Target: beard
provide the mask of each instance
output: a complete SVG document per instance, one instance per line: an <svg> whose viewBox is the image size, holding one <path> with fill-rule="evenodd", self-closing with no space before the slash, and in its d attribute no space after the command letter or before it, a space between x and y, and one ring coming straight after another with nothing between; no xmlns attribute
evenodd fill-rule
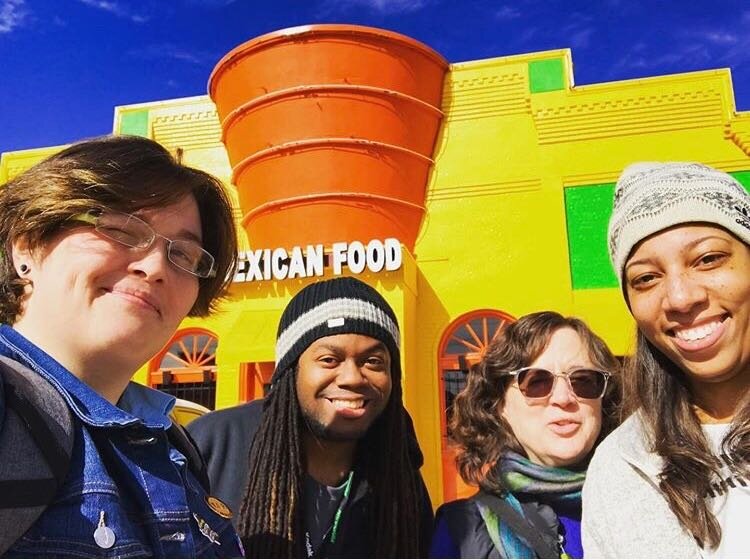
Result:
<svg viewBox="0 0 750 560"><path fill-rule="evenodd" d="M327 441L335 441L339 442L352 441L357 441L365 436L370 426L357 431L338 431L320 421L314 414L307 410L301 409L303 421L310 433L317 439Z"/></svg>

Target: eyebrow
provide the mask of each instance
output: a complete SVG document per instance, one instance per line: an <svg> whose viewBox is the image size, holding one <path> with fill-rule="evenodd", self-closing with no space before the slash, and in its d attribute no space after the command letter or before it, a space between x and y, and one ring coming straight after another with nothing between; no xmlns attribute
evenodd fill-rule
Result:
<svg viewBox="0 0 750 560"><path fill-rule="evenodd" d="M366 354L380 351L381 352L388 352L388 350L384 343L380 341L378 341L358 354ZM341 347L333 344L323 343L317 348L322 349L326 349L332 352L338 352L343 351Z"/></svg>
<svg viewBox="0 0 750 560"><path fill-rule="evenodd" d="M148 224L158 234L169 239L184 240L191 240L202 246L203 242L202 238L197 234L187 229L181 229L172 237L168 237L161 234L157 231L153 223L148 218L148 217L139 212L133 212L132 215Z"/></svg>
<svg viewBox="0 0 750 560"><path fill-rule="evenodd" d="M690 250L707 240L712 239L716 239L722 241L728 241L724 238L716 235L707 235L696 239L686 244L683 250ZM627 263L625 269L626 271L632 266L651 263L652 259L650 258L645 258L632 261Z"/></svg>
<svg viewBox="0 0 750 560"><path fill-rule="evenodd" d="M184 229L179 231L175 237L178 239L186 239L194 241L198 244L202 246L203 242L202 238L193 232L189 230Z"/></svg>

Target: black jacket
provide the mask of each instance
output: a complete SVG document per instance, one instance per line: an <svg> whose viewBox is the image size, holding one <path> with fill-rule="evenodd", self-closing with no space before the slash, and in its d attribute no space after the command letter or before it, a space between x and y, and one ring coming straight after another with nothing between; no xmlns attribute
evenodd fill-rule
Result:
<svg viewBox="0 0 750 560"><path fill-rule="evenodd" d="M262 399L241 405L210 413L190 423L188 429L203 454L208 466L208 471L213 493L230 507L236 516L247 486L249 452L262 418ZM349 502L342 517L338 540L334 544L326 543L323 549L318 551L318 556L332 558L340 557L361 558L373 557L375 545L366 538L371 532L368 515L369 487L366 480L357 477L356 470ZM427 557L433 524L433 512L428 492L422 480L422 495L420 543L421 557ZM406 429L410 436L410 451L413 462L418 469L423 463L423 456L418 444L411 419L405 410Z"/></svg>
<svg viewBox="0 0 750 560"><path fill-rule="evenodd" d="M453 541L460 551L460 558L502 558L492 541L479 511L476 501L483 493L481 492L468 499L457 500L441 505L436 514L436 524L443 520ZM551 507L529 500L522 496L515 496L519 499L529 530L534 531L544 546L538 548L543 548L547 553L537 553L536 557L559 558L559 547L558 543L559 521ZM502 513L490 508L508 523L509 519ZM528 543L534 548L533 543Z"/></svg>
<svg viewBox="0 0 750 560"><path fill-rule="evenodd" d="M246 486L249 467L248 461L250 448L261 421L263 406L263 400L256 400L248 403L210 413L191 422L187 428L203 455L206 462L213 495L225 502L235 514L238 512Z"/></svg>

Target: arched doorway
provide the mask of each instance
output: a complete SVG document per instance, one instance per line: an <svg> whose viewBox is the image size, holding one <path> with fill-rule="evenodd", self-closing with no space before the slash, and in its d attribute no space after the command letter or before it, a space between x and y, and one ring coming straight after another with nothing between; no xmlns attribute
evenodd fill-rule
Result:
<svg viewBox="0 0 750 560"><path fill-rule="evenodd" d="M441 432L444 500L447 501L471 495L475 490L464 483L458 474L455 465L455 452L450 444L447 427L449 422L453 401L458 393L465 387L467 374L472 366L480 361L483 354L489 344L502 330L508 323L516 321L510 314L490 309L482 309L465 314L453 321L445 330L439 349L439 384L441 411Z"/></svg>
<svg viewBox="0 0 750 560"><path fill-rule="evenodd" d="M178 331L164 348L150 362L149 385L169 394L198 403L212 410L215 408L216 385L216 353L219 339L207 329L191 328Z"/></svg>

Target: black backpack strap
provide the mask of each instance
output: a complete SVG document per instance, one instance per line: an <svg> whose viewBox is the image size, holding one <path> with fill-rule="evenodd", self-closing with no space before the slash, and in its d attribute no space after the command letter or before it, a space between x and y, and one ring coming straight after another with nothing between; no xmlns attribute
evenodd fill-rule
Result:
<svg viewBox="0 0 750 560"><path fill-rule="evenodd" d="M175 420L173 419L172 424L167 431L167 436L171 445L186 457L188 468L196 478L209 496L210 494L210 483L208 473L207 465L197 445L186 429Z"/></svg>
<svg viewBox="0 0 750 560"><path fill-rule="evenodd" d="M58 390L37 373L11 359L0 355L0 556L4 554L36 521L55 497L66 478L70 463L75 435L75 420L65 400Z"/></svg>
<svg viewBox="0 0 750 560"><path fill-rule="evenodd" d="M51 471L53 477L47 478L37 478L6 480L0 480L0 508L36 507L49 504L64 481L67 474L71 456L70 451L64 448L50 428L50 420L44 412L34 407L30 400L14 384L6 383L5 388L6 405L18 415L29 434L35 442Z"/></svg>
<svg viewBox="0 0 750 560"><path fill-rule="evenodd" d="M544 538L539 528L536 527L506 501L494 495L485 492L481 492L474 497L478 502L487 507L503 522L510 526L514 533L524 540L534 551L538 558L560 558L560 553L556 541L554 545Z"/></svg>

